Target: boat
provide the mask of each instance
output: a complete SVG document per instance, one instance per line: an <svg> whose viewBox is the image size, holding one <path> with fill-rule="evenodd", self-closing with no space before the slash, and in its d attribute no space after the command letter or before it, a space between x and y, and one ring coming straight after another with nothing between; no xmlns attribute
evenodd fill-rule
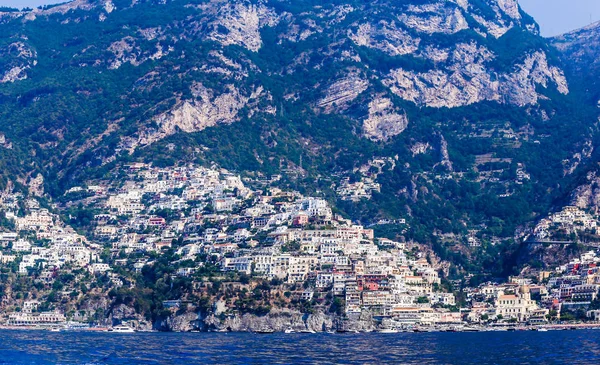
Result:
<svg viewBox="0 0 600 365"><path fill-rule="evenodd" d="M540 332L548 332L548 329L546 328L538 328L537 331Z"/></svg>
<svg viewBox="0 0 600 365"><path fill-rule="evenodd" d="M289 328L285 330L284 333L288 334L296 332L290 328Z"/></svg>
<svg viewBox="0 0 600 365"><path fill-rule="evenodd" d="M384 328L377 331L380 333L398 333L398 330L391 328Z"/></svg>
<svg viewBox="0 0 600 365"><path fill-rule="evenodd" d="M96 332L109 332L109 328L105 327L91 327L87 329L87 331Z"/></svg>
<svg viewBox="0 0 600 365"><path fill-rule="evenodd" d="M62 330L58 327L53 327L52 329L51 327L49 331L54 332L59 332Z"/></svg>
<svg viewBox="0 0 600 365"><path fill-rule="evenodd" d="M255 333L260 334L273 334L274 332L274 330L272 329L261 329L263 330L259 330L255 331Z"/></svg>
<svg viewBox="0 0 600 365"><path fill-rule="evenodd" d="M117 326L116 326L111 329L109 329L109 332L120 333L134 333L135 331L135 330L128 326L124 325L119 325Z"/></svg>
<svg viewBox="0 0 600 365"><path fill-rule="evenodd" d="M315 334L316 332L314 330L310 329L304 329L306 330L302 330L301 333L306 333Z"/></svg>

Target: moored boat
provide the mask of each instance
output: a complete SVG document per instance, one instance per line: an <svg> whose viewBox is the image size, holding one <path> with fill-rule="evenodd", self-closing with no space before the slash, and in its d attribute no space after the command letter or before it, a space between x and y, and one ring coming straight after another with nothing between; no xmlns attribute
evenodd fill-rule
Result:
<svg viewBox="0 0 600 365"><path fill-rule="evenodd" d="M132 333L136 332L135 330L130 327L126 325L118 325L109 329L109 332L120 333Z"/></svg>

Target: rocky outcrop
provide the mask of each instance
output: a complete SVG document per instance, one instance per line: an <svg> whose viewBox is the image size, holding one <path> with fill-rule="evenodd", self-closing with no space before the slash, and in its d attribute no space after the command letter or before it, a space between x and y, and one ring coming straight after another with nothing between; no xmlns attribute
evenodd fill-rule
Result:
<svg viewBox="0 0 600 365"><path fill-rule="evenodd" d="M192 94L196 99L183 102L174 108L170 112L157 116L156 121L160 127L160 131L167 135L175 133L177 129L186 132L195 132L220 123L230 123L236 120L238 112L242 107L246 106L249 101L257 99L264 92L261 86L249 95L245 95L233 85L227 85L224 93L218 94L213 90L207 88L199 83L195 83L192 87Z"/></svg>
<svg viewBox="0 0 600 365"><path fill-rule="evenodd" d="M332 83L327 89L323 98L317 102L317 106L324 109L325 112L328 113L345 108L349 103L355 99L368 88L369 82L356 70L352 70L345 76Z"/></svg>
<svg viewBox="0 0 600 365"><path fill-rule="evenodd" d="M427 151L431 149L431 147L429 143L418 142L410 146L410 150L413 156L413 157L422 154L427 153Z"/></svg>
<svg viewBox="0 0 600 365"><path fill-rule="evenodd" d="M446 140L443 135L440 134L440 145L441 165L444 166L448 171L452 172L453 170L453 165L449 155L448 148L448 144Z"/></svg>
<svg viewBox="0 0 600 365"><path fill-rule="evenodd" d="M563 160L563 175L570 175L574 173L579 165L586 160L590 159L594 150L594 146L591 140L586 140L583 144L583 146L579 152L576 152L568 159Z"/></svg>
<svg viewBox="0 0 600 365"><path fill-rule="evenodd" d="M127 36L118 41L113 42L106 50L114 55L106 61L109 69L118 69L124 64L128 63L134 66L138 66L143 63L149 60L158 60L171 52L172 48L164 48L159 42L155 43L155 48L143 51L132 36Z"/></svg>
<svg viewBox="0 0 600 365"><path fill-rule="evenodd" d="M107 317L107 324L112 326L113 325L117 325L125 322L132 328L139 330L153 330L153 324L145 319L144 316L139 313L132 307L128 306L124 304L119 304L111 308Z"/></svg>
<svg viewBox="0 0 600 365"><path fill-rule="evenodd" d="M536 104L541 95L537 93L536 88L540 86L547 88L552 84L562 94L568 94L569 92L567 81L562 70L557 67L548 65L546 53L539 51L532 54L528 55L522 64L517 64L514 71L502 76L503 81L500 86L500 90L506 102L520 106Z"/></svg>
<svg viewBox="0 0 600 365"><path fill-rule="evenodd" d="M372 330L376 327L376 323L372 316L368 312L364 311L359 315L343 318L333 314L326 314L322 312L317 312L309 314L304 314L295 310L283 309L275 309L263 317L250 314L219 317L210 315L203 319L202 323L205 330L224 330L238 332L271 331L282 332L288 329L296 331L312 331L317 332L334 330L345 331L363 331Z"/></svg>
<svg viewBox="0 0 600 365"><path fill-rule="evenodd" d="M586 182L575 189L572 194L571 197L570 205L576 206L582 209L598 211L600 207L600 177L594 170L586 175Z"/></svg>
<svg viewBox="0 0 600 365"><path fill-rule="evenodd" d="M158 129L149 128L142 131L137 138L124 137L122 145L131 151L135 150L139 146L148 145L180 131L188 133L197 132L221 124L229 124L239 120L238 114L241 109L259 100L265 94L263 88L259 86L247 94L241 91L232 84L225 87L225 91L220 93L206 87L200 83L193 83L191 90L194 99L181 101L176 104L172 109L155 117L154 121L158 125ZM273 113L274 109L268 108L264 112ZM250 113L260 111L256 108L251 108Z"/></svg>
<svg viewBox="0 0 600 365"><path fill-rule="evenodd" d="M363 133L365 137L375 141L386 141L404 131L408 125L408 119L405 113L399 111L393 104L389 98L378 97L371 101L368 106L369 110L368 118L363 121Z"/></svg>
<svg viewBox="0 0 600 365"><path fill-rule="evenodd" d="M469 28L467 21L459 8L448 6L442 2L438 2L433 4L419 5L409 5L406 13L401 14L398 18L404 25L419 32L430 34L438 33L449 34L453 34Z"/></svg>
<svg viewBox="0 0 600 365"><path fill-rule="evenodd" d="M31 178L28 184L29 192L35 196L40 197L44 196L44 179L42 175L43 174L37 174L36 178Z"/></svg>
<svg viewBox="0 0 600 365"><path fill-rule="evenodd" d="M569 94L569 89L563 71L556 67L548 64L546 53L539 51L527 55L523 62L515 65L512 71L498 75L489 66L489 62L495 58L492 52L484 47L473 42L466 44L458 44L454 50L444 50L428 49L426 54L440 62L446 62L446 66L424 72L417 72L400 69L392 70L384 82L397 95L404 99L422 105L433 107L456 107L468 105L486 100L523 106L535 104L541 96L536 89L540 86L544 88L555 87L561 94Z"/></svg>
<svg viewBox="0 0 600 365"><path fill-rule="evenodd" d="M186 313L171 316L165 319L154 324L154 329L165 331L176 332L187 332L199 329L199 315L194 312L184 312Z"/></svg>
<svg viewBox="0 0 600 365"><path fill-rule="evenodd" d="M278 23L279 18L275 12L261 3L257 4L252 4L248 1L232 3L230 2L224 3L214 2L206 6L215 6L219 9L217 19L211 25L212 30L210 34L211 38L226 46L234 44L242 46L254 52L258 51L262 45L262 41L260 31L264 26L273 26Z"/></svg>
<svg viewBox="0 0 600 365"><path fill-rule="evenodd" d="M419 47L420 39L412 37L408 32L397 26L395 22L388 22L383 20L376 24L365 23L358 26L357 29L348 32L349 38L357 45L381 50L386 53L392 56L396 56L410 54L416 51Z"/></svg>
<svg viewBox="0 0 600 365"><path fill-rule="evenodd" d="M117 69L124 63L129 63L134 66L141 64L138 58L141 52L140 48L136 46L134 38L130 37L126 37L118 41L114 42L108 47L108 51L114 55L114 59L109 62L109 69Z"/></svg>
<svg viewBox="0 0 600 365"><path fill-rule="evenodd" d="M17 41L0 48L0 58L4 61L0 67L0 83L10 83L26 79L28 76L27 71L37 64L37 53L29 45L22 41Z"/></svg>

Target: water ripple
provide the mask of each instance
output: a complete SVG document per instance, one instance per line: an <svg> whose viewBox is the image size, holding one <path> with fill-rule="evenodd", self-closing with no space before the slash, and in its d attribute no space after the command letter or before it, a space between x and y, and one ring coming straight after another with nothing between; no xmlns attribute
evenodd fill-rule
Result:
<svg viewBox="0 0 600 365"><path fill-rule="evenodd" d="M214 364L450 364L560 364L564 363L579 364L597 363L600 359L600 331L584 331L517 332L453 333L344 334L282 334L260 335L244 333L143 333L131 334L97 333L58 333L39 331L0 331L0 364L189 364L193 363Z"/></svg>

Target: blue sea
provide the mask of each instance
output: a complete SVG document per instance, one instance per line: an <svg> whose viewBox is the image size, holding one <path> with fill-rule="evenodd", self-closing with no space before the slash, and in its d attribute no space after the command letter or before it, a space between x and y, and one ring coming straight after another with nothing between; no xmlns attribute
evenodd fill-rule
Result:
<svg viewBox="0 0 600 365"><path fill-rule="evenodd" d="M600 330L529 332L430 333L361 334L290 334L212 333L138 333L132 334L29 331L7 331L0 331L0 364L568 364L597 364L600 360Z"/></svg>

